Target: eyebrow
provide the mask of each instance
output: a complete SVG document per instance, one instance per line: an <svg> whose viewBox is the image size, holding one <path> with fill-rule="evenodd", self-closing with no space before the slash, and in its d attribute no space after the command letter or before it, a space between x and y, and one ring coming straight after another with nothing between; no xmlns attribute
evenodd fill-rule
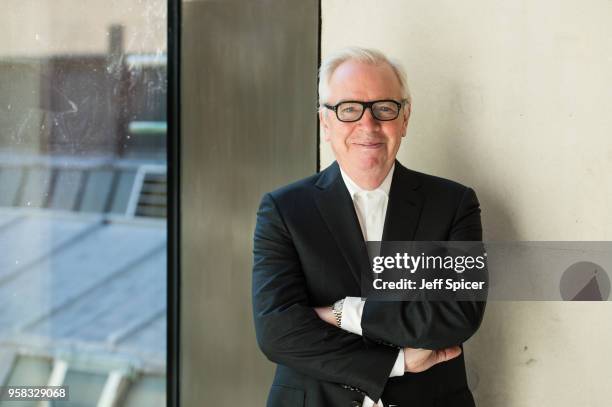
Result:
<svg viewBox="0 0 612 407"><path fill-rule="evenodd" d="M400 101L404 100L400 97L401 98L385 97L387 98L382 98L367 100L360 100L351 98L341 99L334 103L326 103L332 105L336 105L340 103L349 102L361 102L365 103L375 101L389 100L396 101Z"/></svg>

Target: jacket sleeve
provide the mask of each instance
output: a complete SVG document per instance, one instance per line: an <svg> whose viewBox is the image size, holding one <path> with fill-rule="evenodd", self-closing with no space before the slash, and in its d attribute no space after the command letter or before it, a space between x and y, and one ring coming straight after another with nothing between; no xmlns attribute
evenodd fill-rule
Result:
<svg viewBox="0 0 612 407"><path fill-rule="evenodd" d="M394 302L372 301L366 300L361 322L364 337L377 342L390 343L402 347L433 349L439 349L462 344L472 336L480 326L484 313L486 303L482 301L398 301ZM474 191L470 188L466 188L457 209L449 235L449 241L482 241L482 230L479 203Z"/></svg>
<svg viewBox="0 0 612 407"><path fill-rule="evenodd" d="M304 275L300 263L299 256L292 242L291 236L271 195L267 194L263 198L259 208L254 236L254 260L252 290L253 311L257 341L264 354L273 362L287 366L317 379L337 383L360 390L374 400L379 400L399 351L395 348L377 344L367 344L361 337L346 332L319 319L309 302Z"/></svg>

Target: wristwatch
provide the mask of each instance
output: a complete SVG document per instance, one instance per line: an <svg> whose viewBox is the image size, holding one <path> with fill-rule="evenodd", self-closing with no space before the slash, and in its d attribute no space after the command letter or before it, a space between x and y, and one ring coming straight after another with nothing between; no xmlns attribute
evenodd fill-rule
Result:
<svg viewBox="0 0 612 407"><path fill-rule="evenodd" d="M336 321L338 327L341 327L342 315L343 308L344 298L335 302L332 307L332 312L335 317Z"/></svg>

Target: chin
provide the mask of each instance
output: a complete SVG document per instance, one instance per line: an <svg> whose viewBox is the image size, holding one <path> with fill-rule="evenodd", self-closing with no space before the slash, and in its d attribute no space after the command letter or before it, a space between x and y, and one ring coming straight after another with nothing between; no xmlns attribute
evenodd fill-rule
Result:
<svg viewBox="0 0 612 407"><path fill-rule="evenodd" d="M380 160L365 160L367 161L362 161L357 164L356 167L357 168L361 171L373 171L382 170L384 166L381 162Z"/></svg>

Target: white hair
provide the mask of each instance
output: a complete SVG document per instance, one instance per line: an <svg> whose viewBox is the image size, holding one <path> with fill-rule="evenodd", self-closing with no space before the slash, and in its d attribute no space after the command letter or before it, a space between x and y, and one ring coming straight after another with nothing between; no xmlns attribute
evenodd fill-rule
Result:
<svg viewBox="0 0 612 407"><path fill-rule="evenodd" d="M373 65L386 64L391 67L398 79L402 96L410 105L412 100L407 82L407 77L404 69L401 64L397 61L388 57L378 50L352 46L340 49L327 57L323 60L319 69L319 81L318 85L319 99L319 104L321 105L326 102L329 95L329 81L335 70L343 63L347 61L356 61Z"/></svg>

